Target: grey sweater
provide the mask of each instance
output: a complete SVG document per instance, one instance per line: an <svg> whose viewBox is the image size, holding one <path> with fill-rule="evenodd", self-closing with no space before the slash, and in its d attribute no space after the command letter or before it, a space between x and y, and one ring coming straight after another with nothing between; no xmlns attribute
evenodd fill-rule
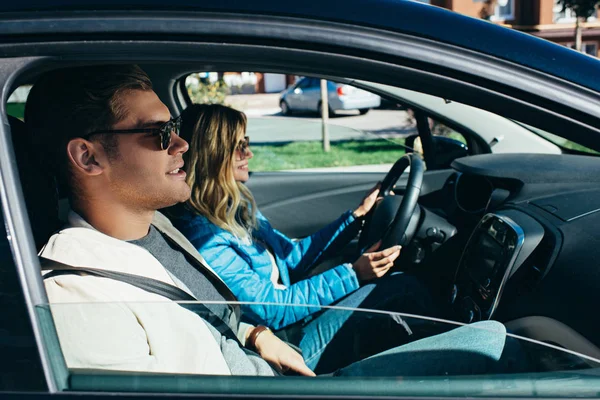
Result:
<svg viewBox="0 0 600 400"><path fill-rule="evenodd" d="M147 250L162 264L179 286L191 293L200 301L209 301L226 302L223 297L205 276L190 263L182 252L177 249L152 225L148 235L138 240L129 242ZM276 374L266 361L253 353L241 347L237 341L227 338L207 322L206 324L218 343L228 366L233 375L272 376ZM207 304L206 307L221 318L225 318L229 312L225 304Z"/></svg>

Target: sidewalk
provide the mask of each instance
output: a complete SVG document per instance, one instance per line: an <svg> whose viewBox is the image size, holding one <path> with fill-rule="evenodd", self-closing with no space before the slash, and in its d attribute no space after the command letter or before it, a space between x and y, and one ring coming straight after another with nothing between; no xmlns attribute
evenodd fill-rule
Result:
<svg viewBox="0 0 600 400"><path fill-rule="evenodd" d="M260 93L262 94L243 94L227 96L225 100L226 104L245 113L249 116L274 115L280 113L279 101L280 97L280 93L270 93L266 94Z"/></svg>

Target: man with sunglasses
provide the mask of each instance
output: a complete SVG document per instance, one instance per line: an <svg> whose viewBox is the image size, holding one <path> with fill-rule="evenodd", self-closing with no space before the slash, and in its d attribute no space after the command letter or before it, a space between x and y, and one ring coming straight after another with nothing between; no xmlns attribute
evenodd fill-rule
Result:
<svg viewBox="0 0 600 400"><path fill-rule="evenodd" d="M278 371L292 370L303 375L314 375L300 355L263 327L241 324L235 308L217 304L207 304L200 314L169 300L173 298L121 279L124 275L142 277L203 302L219 302L235 300L228 288L209 267L191 244L157 210L187 200L191 191L185 182L182 155L189 147L178 135L179 123L153 91L147 75L135 65L65 68L47 73L36 82L27 101L25 117L36 155L66 190L71 209L66 226L51 237L40 252L41 256L70 268L72 273L46 275L44 282L51 304L62 303L51 307L62 350L69 368L85 368L197 374L238 375L273 375ZM415 342L340 370L337 375L387 375L485 372L497 369L504 345L504 328L499 323L485 322L485 330L457 330L437 337L433 347L447 351L446 356L427 350L430 344Z"/></svg>
<svg viewBox="0 0 600 400"><path fill-rule="evenodd" d="M66 192L71 209L66 227L51 237L40 253L43 257L75 267L93 268L148 277L182 289L201 301L225 302L236 299L188 241L156 210L187 200L191 191L185 181L182 156L189 144L179 137L180 120L171 118L170 112L153 91L149 78L139 67L125 65L75 68L54 71L42 76L34 86L27 101L25 119L42 165L48 166ZM218 304L208 306L213 315L224 321L227 330L237 336L225 336L190 312L178 306L155 304L161 297L122 282L94 276L69 274L52 276L44 281L51 303L96 303L54 308L53 313L68 367L101 367L181 373L232 374L272 374L272 370L257 355L245 355L239 344L247 344L280 370L292 369L303 374L312 375L299 354L273 335L260 334L262 329L238 322L236 311ZM117 302L135 302L124 307Z"/></svg>

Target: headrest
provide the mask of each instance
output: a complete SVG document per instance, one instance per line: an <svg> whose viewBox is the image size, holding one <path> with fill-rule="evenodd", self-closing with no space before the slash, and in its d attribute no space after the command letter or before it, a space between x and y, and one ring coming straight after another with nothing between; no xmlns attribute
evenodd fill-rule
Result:
<svg viewBox="0 0 600 400"><path fill-rule="evenodd" d="M53 232L61 226L58 219L58 198L55 178L47 173L48 169L39 163L38 158L32 148L30 137L24 122L12 116L8 116L18 169L27 209L31 224L33 234L38 250L45 244Z"/></svg>

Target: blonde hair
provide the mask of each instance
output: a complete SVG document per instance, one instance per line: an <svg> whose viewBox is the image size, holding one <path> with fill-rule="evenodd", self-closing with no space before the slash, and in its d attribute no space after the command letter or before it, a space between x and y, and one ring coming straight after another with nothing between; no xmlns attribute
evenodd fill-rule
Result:
<svg viewBox="0 0 600 400"><path fill-rule="evenodd" d="M182 114L181 136L190 143L190 150L184 154L185 168L187 174L186 181L191 188L191 196L186 205L193 211L204 216L216 225L230 232L240 239L252 239L252 232L257 226L255 201L251 193L243 183L235 181L233 169L236 145L245 137L247 122L245 114L226 106L214 104L210 105L191 105Z"/></svg>

